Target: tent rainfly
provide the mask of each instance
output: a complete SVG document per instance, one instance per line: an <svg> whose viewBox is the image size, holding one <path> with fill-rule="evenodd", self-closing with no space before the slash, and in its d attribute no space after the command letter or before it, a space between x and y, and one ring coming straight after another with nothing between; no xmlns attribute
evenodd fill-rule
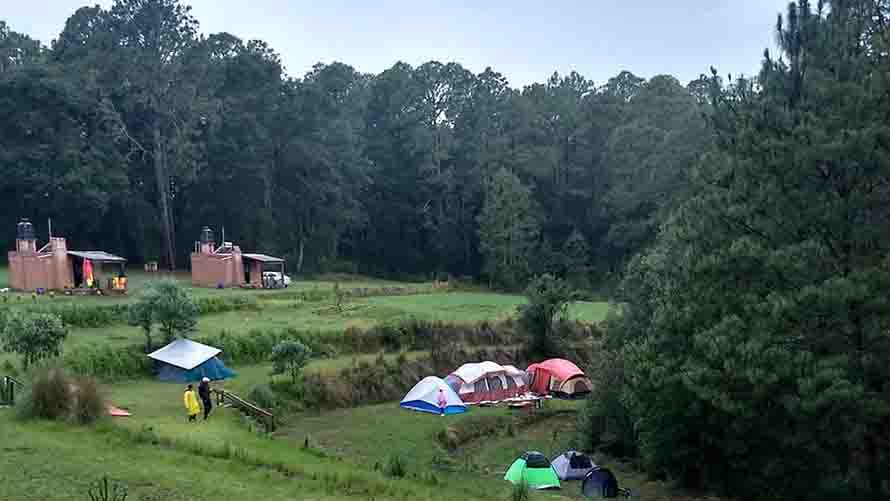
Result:
<svg viewBox="0 0 890 501"><path fill-rule="evenodd" d="M440 378L433 376L429 376L417 383L401 401L400 406L407 409L438 414L443 413L439 400L439 391L441 390L444 397L444 414L448 415L466 412L466 407L457 394Z"/></svg>
<svg viewBox="0 0 890 501"><path fill-rule="evenodd" d="M558 477L562 480L583 480L586 474L596 466L587 455L576 451L567 451L554 459L551 464Z"/></svg>
<svg viewBox="0 0 890 501"><path fill-rule="evenodd" d="M582 495L586 498L617 498L619 493L623 490L619 489L617 480L611 471L605 468L597 467L587 473L582 484Z"/></svg>
<svg viewBox="0 0 890 501"><path fill-rule="evenodd" d="M200 381L202 378L206 377L212 380L217 380L234 377L235 373L224 365L217 357L221 353L219 349L186 339L178 339L147 356L157 363L158 379L162 381L183 383Z"/></svg>
<svg viewBox="0 0 890 501"><path fill-rule="evenodd" d="M472 403L487 402L495 402L523 395L527 390L524 372L510 365L502 366L489 360L477 363L465 363L444 379L464 402Z"/></svg>
<svg viewBox="0 0 890 501"><path fill-rule="evenodd" d="M584 397L591 391L592 385L590 381L585 375L583 371L570 361L562 359L550 359L540 363L530 365L526 370L529 380L529 386L532 393L543 395L551 394L557 397L571 399Z"/></svg>

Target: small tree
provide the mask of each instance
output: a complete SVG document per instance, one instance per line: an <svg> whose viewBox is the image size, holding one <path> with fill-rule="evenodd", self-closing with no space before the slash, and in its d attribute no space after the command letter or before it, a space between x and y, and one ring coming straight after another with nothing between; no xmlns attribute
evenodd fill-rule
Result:
<svg viewBox="0 0 890 501"><path fill-rule="evenodd" d="M273 366L273 375L290 373L293 383L296 384L300 371L306 364L311 354L310 349L302 343L298 341L282 341L273 348L272 356Z"/></svg>
<svg viewBox="0 0 890 501"><path fill-rule="evenodd" d="M68 330L58 315L45 313L37 314L11 313L7 316L3 324L1 340L5 350L22 356L22 366L25 371L32 365L44 359L59 356L62 350L62 344L68 334Z"/></svg>
<svg viewBox="0 0 890 501"><path fill-rule="evenodd" d="M168 343L172 341L178 336L183 336L193 331L196 324L198 313L198 308L185 289L179 282L167 279L148 284L137 302L130 307L129 314L130 323L141 327L146 337L146 350L150 351L152 347L152 332L154 325L158 325L164 341Z"/></svg>
<svg viewBox="0 0 890 501"><path fill-rule="evenodd" d="M151 352L153 347L152 336L153 324L154 326L153 309L151 303L145 301L143 296L140 301L131 305L128 311L128 320L130 325L137 326L141 328L145 337L145 349L146 353Z"/></svg>
<svg viewBox="0 0 890 501"><path fill-rule="evenodd" d="M570 303L576 300L577 294L568 283L549 274L545 274L538 277L527 287L525 293L528 303L519 307L520 317L519 321L524 332L528 337L528 348L530 353L545 356L556 355L556 343L553 326L555 321L564 315Z"/></svg>
<svg viewBox="0 0 890 501"><path fill-rule="evenodd" d="M343 309L343 302L345 298L345 291L340 287L339 283L335 283L333 287L333 291L335 300L335 306L338 313L342 313Z"/></svg>

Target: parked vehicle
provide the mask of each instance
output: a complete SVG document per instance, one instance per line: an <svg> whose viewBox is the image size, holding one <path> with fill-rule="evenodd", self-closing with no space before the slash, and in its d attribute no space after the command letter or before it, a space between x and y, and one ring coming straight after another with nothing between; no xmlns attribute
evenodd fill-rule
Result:
<svg viewBox="0 0 890 501"><path fill-rule="evenodd" d="M285 288L289 286L291 282L291 277L285 274L278 272L271 272L264 272L263 275L264 280L268 280L272 281L276 283L282 283Z"/></svg>

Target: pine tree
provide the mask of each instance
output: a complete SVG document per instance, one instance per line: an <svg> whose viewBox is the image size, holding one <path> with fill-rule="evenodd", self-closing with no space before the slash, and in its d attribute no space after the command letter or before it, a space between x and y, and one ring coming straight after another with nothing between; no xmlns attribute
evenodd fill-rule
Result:
<svg viewBox="0 0 890 501"><path fill-rule="evenodd" d="M783 58L767 56L757 82L738 80L726 89L718 88L715 76L713 125L718 144L695 173L699 194L674 216L662 232L657 247L634 261L624 285L630 302L621 321L627 386L626 406L637 425L640 450L646 465L693 485L715 487L744 498L809 499L885 499L890 491L884 475L890 465L887 449L890 439L890 369L890 302L885 295L890 283L890 183L890 129L887 125L889 80L882 32L887 19L874 1L837 1L816 10L802 0L778 23Z"/></svg>
<svg viewBox="0 0 890 501"><path fill-rule="evenodd" d="M521 286L528 278L531 268L532 254L536 248L540 229L530 190L522 184L518 177L503 168L493 175L487 187L485 204L479 218L479 229L480 245L485 261L484 269L491 282L512 289Z"/></svg>

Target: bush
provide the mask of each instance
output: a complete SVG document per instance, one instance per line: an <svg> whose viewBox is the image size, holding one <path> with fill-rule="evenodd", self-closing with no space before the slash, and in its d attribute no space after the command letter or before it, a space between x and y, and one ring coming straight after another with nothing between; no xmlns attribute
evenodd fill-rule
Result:
<svg viewBox="0 0 890 501"><path fill-rule="evenodd" d="M286 340L279 343L274 347L271 354L271 358L273 362L273 375L284 374L290 374L293 384L297 383L299 373L306 364L311 356L311 352L309 348L299 341Z"/></svg>
<svg viewBox="0 0 890 501"><path fill-rule="evenodd" d="M387 476L394 478L404 478L407 472L404 461L399 454L394 454L389 456L384 473Z"/></svg>
<svg viewBox="0 0 890 501"><path fill-rule="evenodd" d="M104 395L95 380L91 378L81 377L74 381L74 395L72 411L72 417L78 424L91 424L105 416L106 408Z"/></svg>
<svg viewBox="0 0 890 501"><path fill-rule="evenodd" d="M125 501L128 496L128 491L127 487L119 482L110 482L106 475L102 479L94 483L88 491L89 501Z"/></svg>
<svg viewBox="0 0 890 501"><path fill-rule="evenodd" d="M17 407L18 417L22 419L41 419L58 420L67 418L72 410L74 397L69 380L60 369L52 369L38 373Z"/></svg>
<svg viewBox="0 0 890 501"><path fill-rule="evenodd" d="M114 380L137 378L151 374L151 360L147 358L138 346L134 346L127 348L116 348L106 345L85 345L76 347L65 354L63 358L63 364L71 373L83 376L97 377Z"/></svg>
<svg viewBox="0 0 890 501"><path fill-rule="evenodd" d="M254 403L258 406L265 409L273 409L276 405L276 398L274 393L268 385L260 384L262 385L256 385L251 388L248 394L248 400Z"/></svg>
<svg viewBox="0 0 890 501"><path fill-rule="evenodd" d="M14 364L10 360L5 360L1 366L0 364L0 374L8 376L12 376L14 377L18 375L18 371Z"/></svg>

